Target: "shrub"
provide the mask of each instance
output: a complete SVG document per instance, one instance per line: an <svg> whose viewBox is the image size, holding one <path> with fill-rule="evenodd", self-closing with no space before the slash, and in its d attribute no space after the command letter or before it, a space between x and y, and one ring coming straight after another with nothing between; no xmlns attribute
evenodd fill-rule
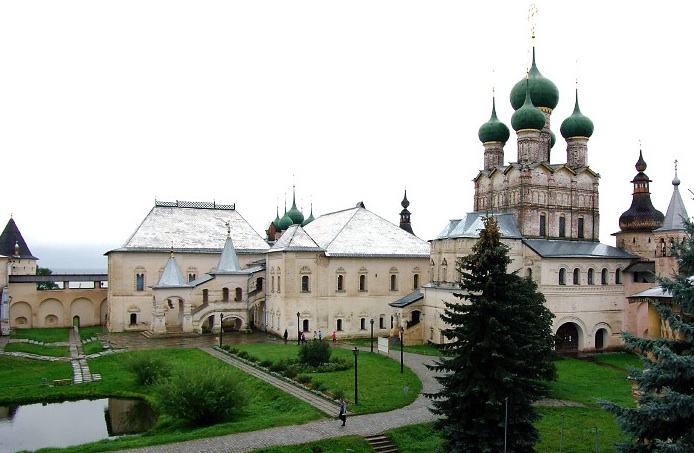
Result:
<svg viewBox="0 0 694 453"><path fill-rule="evenodd" d="M161 379L168 378L171 374L171 366L161 357L149 354L136 354L125 363L125 368L135 374L135 379L138 385L152 385Z"/></svg>
<svg viewBox="0 0 694 453"><path fill-rule="evenodd" d="M322 392L326 390L327 390L327 386L322 382L318 381L316 381L312 383L312 387L317 391Z"/></svg>
<svg viewBox="0 0 694 453"><path fill-rule="evenodd" d="M329 362L332 350L329 342L325 341L314 341L301 346L299 353L299 362L301 363L315 368Z"/></svg>
<svg viewBox="0 0 694 453"><path fill-rule="evenodd" d="M288 369L289 367L289 363L284 359L272 364L269 368L270 370L275 372L282 373Z"/></svg>
<svg viewBox="0 0 694 453"><path fill-rule="evenodd" d="M222 369L185 369L170 378L160 382L155 391L154 398L157 409L166 414L194 425L210 425L231 420L247 403L247 399L243 390L229 372Z"/></svg>
<svg viewBox="0 0 694 453"><path fill-rule="evenodd" d="M273 367L273 362L270 360L264 360L260 362L260 366L270 369L272 371L276 371L272 369Z"/></svg>
<svg viewBox="0 0 694 453"><path fill-rule="evenodd" d="M307 384L311 382L312 378L312 376L303 374L302 375L298 375L297 378L298 382L302 383L303 384Z"/></svg>

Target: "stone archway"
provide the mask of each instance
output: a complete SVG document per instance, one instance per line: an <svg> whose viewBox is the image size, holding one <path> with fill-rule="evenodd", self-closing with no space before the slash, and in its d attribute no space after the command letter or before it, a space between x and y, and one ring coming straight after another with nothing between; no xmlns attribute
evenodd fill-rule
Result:
<svg viewBox="0 0 694 453"><path fill-rule="evenodd" d="M555 336L555 350L564 352L571 351L578 351L581 345L580 338L580 329L578 325L572 322L568 322L561 325L558 329Z"/></svg>

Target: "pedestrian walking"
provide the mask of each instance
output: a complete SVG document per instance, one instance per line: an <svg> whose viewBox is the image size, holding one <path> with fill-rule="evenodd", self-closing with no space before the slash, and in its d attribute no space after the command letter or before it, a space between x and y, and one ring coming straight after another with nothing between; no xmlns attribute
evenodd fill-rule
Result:
<svg viewBox="0 0 694 453"><path fill-rule="evenodd" d="M305 333L302 330L301 335L301 344L304 344L305 346L306 342Z"/></svg>
<svg viewBox="0 0 694 453"><path fill-rule="evenodd" d="M346 422L347 405L343 397L340 400L340 405L339 414L338 418L342 421L342 425L340 426L345 426Z"/></svg>
<svg viewBox="0 0 694 453"><path fill-rule="evenodd" d="M287 344L288 340L288 332L286 328L283 335L284 341L284 343Z"/></svg>
<svg viewBox="0 0 694 453"><path fill-rule="evenodd" d="M313 333L313 341L314 343L317 339L317 333L315 330Z"/></svg>
<svg viewBox="0 0 694 453"><path fill-rule="evenodd" d="M336 343L336 333L334 330L332 333L332 342L335 343Z"/></svg>
<svg viewBox="0 0 694 453"><path fill-rule="evenodd" d="M319 341L322 341L322 332L320 329L318 332L318 337Z"/></svg>

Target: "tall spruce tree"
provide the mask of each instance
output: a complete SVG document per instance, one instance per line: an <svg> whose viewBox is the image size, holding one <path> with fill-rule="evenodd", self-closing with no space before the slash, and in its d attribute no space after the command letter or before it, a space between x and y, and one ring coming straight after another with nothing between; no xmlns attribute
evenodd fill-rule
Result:
<svg viewBox="0 0 694 453"><path fill-rule="evenodd" d="M672 294L671 301L654 300L650 302L660 315L663 325L669 326L674 338L645 339L626 332L622 334L627 348L640 355L644 366L644 370L631 370L631 375L635 380L638 391L637 406L633 408L623 408L602 400L602 406L615 415L623 431L630 436L630 440L618 446L619 452L672 452L683 453L694 452L694 282L690 279L694 271L694 225L687 221L685 242L675 246L675 254L678 258L679 272L670 279L660 278L659 283Z"/></svg>
<svg viewBox="0 0 694 453"><path fill-rule="evenodd" d="M506 443L507 451L519 453L534 451L539 435L533 424L539 417L532 404L548 394L547 381L556 379L556 370L553 359L554 339L551 328L553 315L545 305L545 299L531 278L522 278L515 273L507 273L507 266L511 262L508 247L502 243L497 221L492 217L486 217L479 241L474 246L471 254L459 260L458 267L462 275L461 288L466 292L454 295L465 302L446 304L441 318L449 327L442 332L448 341L442 347L445 356L430 368L441 373L437 378L442 387L438 393L428 395L433 401L432 413L442 416L434 423L444 439L443 452L502 452Z"/></svg>

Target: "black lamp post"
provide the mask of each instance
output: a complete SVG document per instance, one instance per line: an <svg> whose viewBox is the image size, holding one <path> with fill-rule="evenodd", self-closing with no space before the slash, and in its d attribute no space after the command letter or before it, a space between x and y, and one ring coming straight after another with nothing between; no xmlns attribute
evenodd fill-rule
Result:
<svg viewBox="0 0 694 453"><path fill-rule="evenodd" d="M404 333L404 329L401 325L400 330L400 335L401 363L401 374L404 373L404 360L403 353Z"/></svg>
<svg viewBox="0 0 694 453"><path fill-rule="evenodd" d="M300 312L298 312L296 313L297 317L297 345L300 345L301 343L300 321Z"/></svg>
<svg viewBox="0 0 694 453"><path fill-rule="evenodd" d="M358 373L357 374L358 365L357 356L358 358L359 351L358 347L354 346L353 352L355 360L355 382L354 389L355 395L354 402L355 400L355 405L358 404L358 383L357 379Z"/></svg>
<svg viewBox="0 0 694 453"><path fill-rule="evenodd" d="M222 348L223 338L223 313L220 313L220 332L219 343L219 347Z"/></svg>
<svg viewBox="0 0 694 453"><path fill-rule="evenodd" d="M373 353L373 331L374 321L373 317L370 321L371 329L371 336L370 341L371 339L370 350L371 348L370 352Z"/></svg>

